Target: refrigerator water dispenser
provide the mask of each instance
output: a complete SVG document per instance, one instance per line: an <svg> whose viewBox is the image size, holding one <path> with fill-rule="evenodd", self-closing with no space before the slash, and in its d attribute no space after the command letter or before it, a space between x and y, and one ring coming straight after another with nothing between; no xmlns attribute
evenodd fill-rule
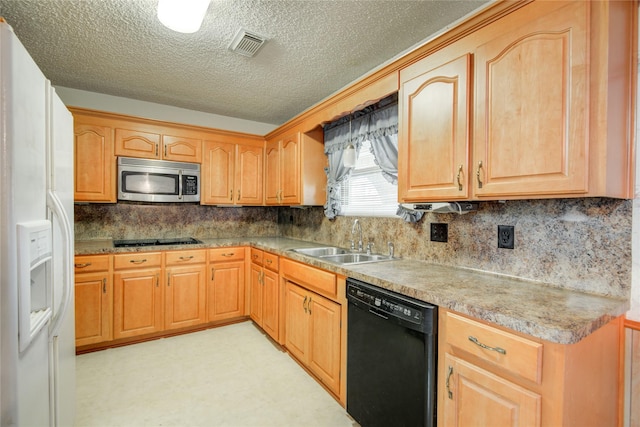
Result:
<svg viewBox="0 0 640 427"><path fill-rule="evenodd" d="M17 223L18 245L18 299L19 347L21 352L27 348L33 339L48 323L52 315L52 235L51 222L45 220Z"/></svg>

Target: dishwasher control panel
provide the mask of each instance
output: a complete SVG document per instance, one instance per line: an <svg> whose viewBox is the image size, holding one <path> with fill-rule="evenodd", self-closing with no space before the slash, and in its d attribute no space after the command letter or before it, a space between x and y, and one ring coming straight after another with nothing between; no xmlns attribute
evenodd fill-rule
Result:
<svg viewBox="0 0 640 427"><path fill-rule="evenodd" d="M416 324L421 324L423 321L423 312L421 307L413 307L396 297L389 295L385 295L372 289L364 289L350 284L347 288L347 294L351 297L383 312Z"/></svg>

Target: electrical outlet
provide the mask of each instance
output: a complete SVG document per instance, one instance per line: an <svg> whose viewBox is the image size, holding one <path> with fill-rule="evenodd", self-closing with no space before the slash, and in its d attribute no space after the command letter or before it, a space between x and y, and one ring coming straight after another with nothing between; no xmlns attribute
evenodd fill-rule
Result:
<svg viewBox="0 0 640 427"><path fill-rule="evenodd" d="M438 242L448 242L448 224L444 223L430 223L430 240Z"/></svg>
<svg viewBox="0 0 640 427"><path fill-rule="evenodd" d="M498 248L514 249L514 226L498 225Z"/></svg>

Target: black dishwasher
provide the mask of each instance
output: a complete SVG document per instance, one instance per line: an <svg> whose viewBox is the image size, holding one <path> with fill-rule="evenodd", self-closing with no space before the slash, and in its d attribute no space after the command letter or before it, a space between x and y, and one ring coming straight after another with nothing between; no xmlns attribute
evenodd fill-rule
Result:
<svg viewBox="0 0 640 427"><path fill-rule="evenodd" d="M348 321L347 340L347 412L363 427L400 427L435 426L436 378L437 306L394 293L352 278L347 278Z"/></svg>

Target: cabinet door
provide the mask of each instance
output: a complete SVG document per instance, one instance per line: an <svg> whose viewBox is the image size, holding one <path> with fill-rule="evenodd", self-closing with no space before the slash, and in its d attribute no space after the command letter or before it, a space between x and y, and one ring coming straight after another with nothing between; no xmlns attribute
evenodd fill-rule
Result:
<svg viewBox="0 0 640 427"><path fill-rule="evenodd" d="M451 200L468 198L470 194L468 165L469 153L469 83L471 58L468 54L436 67L434 59L428 58L401 71L401 90L400 94L402 123L399 129L399 197L401 201Z"/></svg>
<svg viewBox="0 0 640 427"><path fill-rule="evenodd" d="M115 175L116 171L112 131L110 127L99 126L83 123L76 123L74 127L74 200L89 202L116 202L116 196Z"/></svg>
<svg viewBox="0 0 640 427"><path fill-rule="evenodd" d="M202 166L202 195L201 199L202 203L211 204L233 204L233 189L235 154L235 144L224 143L213 141L204 141L204 160Z"/></svg>
<svg viewBox="0 0 640 427"><path fill-rule="evenodd" d="M302 288L288 281L285 288L285 346L292 355L306 365L309 357L309 315L307 305L309 301L309 292Z"/></svg>
<svg viewBox="0 0 640 427"><path fill-rule="evenodd" d="M162 135L162 142L163 149L162 154L162 159L168 160L197 163L201 163L202 159L202 140L193 138L179 137L166 135Z"/></svg>
<svg viewBox="0 0 640 427"><path fill-rule="evenodd" d="M156 332L163 330L161 272L160 268L121 271L114 273L114 317L113 321L114 329L114 339L136 336Z"/></svg>
<svg viewBox="0 0 640 427"><path fill-rule="evenodd" d="M309 330L309 367L328 388L338 396L340 390L341 332L341 305L315 294L311 294L307 303L310 321Z"/></svg>
<svg viewBox="0 0 640 427"><path fill-rule="evenodd" d="M196 266L172 267L167 269L166 297L165 314L165 329L174 329L184 327L197 325L205 322L206 318L206 277L205 279L206 269L205 265L194 265Z"/></svg>
<svg viewBox="0 0 640 427"><path fill-rule="evenodd" d="M301 194L300 190L301 182L301 146L300 133L294 133L283 138L280 153L281 160L280 173L280 180L281 198L280 203L287 205L301 204Z"/></svg>
<svg viewBox="0 0 640 427"><path fill-rule="evenodd" d="M254 263L251 263L250 272L250 318L257 324L262 327L263 319L263 288L262 267Z"/></svg>
<svg viewBox="0 0 640 427"><path fill-rule="evenodd" d="M281 169L280 158L280 141L267 141L265 153L265 203L268 205L277 205L281 203L280 173Z"/></svg>
<svg viewBox="0 0 640 427"><path fill-rule="evenodd" d="M274 340L278 341L279 329L279 294L280 290L278 273L268 270L263 268L262 277L263 284L262 321L262 327Z"/></svg>
<svg viewBox="0 0 640 427"><path fill-rule="evenodd" d="M210 264L210 279L208 283L207 294L207 322L216 321L240 317L244 316L245 286L245 261L235 261L233 262L218 262Z"/></svg>
<svg viewBox="0 0 640 427"><path fill-rule="evenodd" d="M147 132L143 132L138 130L115 129L115 152L116 156L134 157L152 159L158 159L161 157L160 148L160 134Z"/></svg>
<svg viewBox="0 0 640 427"><path fill-rule="evenodd" d="M445 389L439 391L445 394L444 401L444 415L443 426L496 426L531 427L540 426L541 418L541 396L526 389L503 379L476 366L446 353L445 360L446 372Z"/></svg>
<svg viewBox="0 0 640 427"><path fill-rule="evenodd" d="M263 189L264 177L264 151L263 147L237 145L237 156L235 176L236 200L238 204L247 205L260 205L264 204L264 193Z"/></svg>
<svg viewBox="0 0 640 427"><path fill-rule="evenodd" d="M588 120L589 92L587 27L590 2L576 2L532 21L523 13L515 14L487 27L487 31L497 36L475 50L476 88L473 152L474 172L476 176L475 195L479 197L512 196L526 196L579 193L587 192L588 164Z"/></svg>
<svg viewBox="0 0 640 427"><path fill-rule="evenodd" d="M98 343L111 340L112 307L113 295L112 284L106 272L98 273L77 274L75 277L75 322L76 346Z"/></svg>

